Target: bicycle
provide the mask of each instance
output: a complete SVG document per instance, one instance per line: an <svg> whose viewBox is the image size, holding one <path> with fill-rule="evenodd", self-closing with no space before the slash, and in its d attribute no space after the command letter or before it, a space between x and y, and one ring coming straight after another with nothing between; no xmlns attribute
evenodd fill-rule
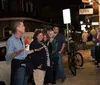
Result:
<svg viewBox="0 0 100 85"><path fill-rule="evenodd" d="M68 62L69 68L71 72L75 77L77 73L77 68L79 68L83 66L84 62L84 61L83 57L81 53L77 52L75 46L76 48L75 43L70 43L69 48L70 46L70 49L68 53Z"/></svg>

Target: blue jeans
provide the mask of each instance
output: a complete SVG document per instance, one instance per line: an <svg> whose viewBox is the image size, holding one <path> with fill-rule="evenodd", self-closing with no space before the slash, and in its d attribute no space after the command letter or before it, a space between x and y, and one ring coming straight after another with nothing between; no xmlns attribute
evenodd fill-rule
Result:
<svg viewBox="0 0 100 85"><path fill-rule="evenodd" d="M58 67L57 73L57 77L58 79L63 78L64 78L64 70L62 62L62 56L63 55L59 54Z"/></svg>
<svg viewBox="0 0 100 85"><path fill-rule="evenodd" d="M91 54L92 58L95 58L95 47L91 48Z"/></svg>
<svg viewBox="0 0 100 85"><path fill-rule="evenodd" d="M26 74L26 67L21 67L17 69L17 70L13 76L14 80L13 78L13 85L27 85L28 77Z"/></svg>

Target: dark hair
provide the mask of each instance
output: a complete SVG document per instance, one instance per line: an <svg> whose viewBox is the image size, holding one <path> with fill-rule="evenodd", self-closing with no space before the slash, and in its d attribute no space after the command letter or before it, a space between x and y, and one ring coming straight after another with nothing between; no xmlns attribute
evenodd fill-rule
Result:
<svg viewBox="0 0 100 85"><path fill-rule="evenodd" d="M57 27L59 30L59 27L57 26L54 26L53 29L55 29Z"/></svg>
<svg viewBox="0 0 100 85"><path fill-rule="evenodd" d="M22 22L24 21L20 20L14 20L16 21L12 21L11 24L12 32L15 33L16 31L16 29L20 24Z"/></svg>
<svg viewBox="0 0 100 85"><path fill-rule="evenodd" d="M43 34L43 32L39 30L37 30L34 35L33 38L34 41L37 40L37 36L41 33Z"/></svg>
<svg viewBox="0 0 100 85"><path fill-rule="evenodd" d="M50 38L48 34L47 33L43 33L44 35L45 37L46 35L48 42Z"/></svg>

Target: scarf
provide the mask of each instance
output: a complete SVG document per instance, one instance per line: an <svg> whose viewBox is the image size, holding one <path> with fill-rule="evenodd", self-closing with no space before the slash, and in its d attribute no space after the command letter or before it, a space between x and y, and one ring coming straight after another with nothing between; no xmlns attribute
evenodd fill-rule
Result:
<svg viewBox="0 0 100 85"><path fill-rule="evenodd" d="M50 66L50 58L49 55L50 57L49 52L47 47L44 43L40 42L39 42L43 47L45 49L47 58L47 66L51 67Z"/></svg>

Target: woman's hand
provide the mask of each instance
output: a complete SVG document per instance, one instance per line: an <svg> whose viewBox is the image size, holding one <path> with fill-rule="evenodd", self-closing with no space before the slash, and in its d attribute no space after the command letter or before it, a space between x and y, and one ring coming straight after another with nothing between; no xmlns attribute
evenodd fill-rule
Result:
<svg viewBox="0 0 100 85"><path fill-rule="evenodd" d="M35 49L35 52L40 51L45 47L40 47L42 48Z"/></svg>
<svg viewBox="0 0 100 85"><path fill-rule="evenodd" d="M28 51L28 55L29 54L40 51L44 48L42 46L41 48L30 50Z"/></svg>

